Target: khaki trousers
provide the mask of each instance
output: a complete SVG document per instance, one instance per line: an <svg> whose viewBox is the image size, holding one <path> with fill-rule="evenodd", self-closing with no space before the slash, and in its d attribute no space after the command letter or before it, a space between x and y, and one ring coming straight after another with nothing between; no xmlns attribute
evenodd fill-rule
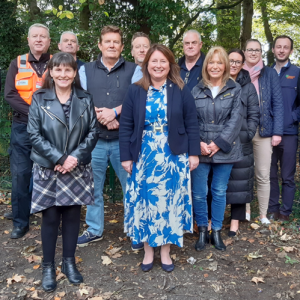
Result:
<svg viewBox="0 0 300 300"><path fill-rule="evenodd" d="M268 208L270 193L270 172L272 153L272 137L261 137L259 134L258 129L252 141L253 143L254 158L255 168L255 173L257 185L257 194L259 205L260 215L266 215Z"/></svg>

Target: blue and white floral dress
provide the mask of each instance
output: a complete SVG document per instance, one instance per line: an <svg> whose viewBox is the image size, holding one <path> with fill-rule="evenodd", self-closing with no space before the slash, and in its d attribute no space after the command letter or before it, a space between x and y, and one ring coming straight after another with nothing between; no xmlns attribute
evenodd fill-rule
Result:
<svg viewBox="0 0 300 300"><path fill-rule="evenodd" d="M140 150L138 161L133 163L132 174L128 176L125 199L125 205L124 230L135 245L141 242L148 242L151 247L155 247L167 244L173 244L183 247L183 234L186 232L193 232L192 200L190 190L190 174L189 169L188 154L174 155L171 151L168 142L168 132L156 132L147 129L151 125L167 125L167 106L166 83L158 90L150 86L147 95L145 123L142 140L141 151Z"/></svg>

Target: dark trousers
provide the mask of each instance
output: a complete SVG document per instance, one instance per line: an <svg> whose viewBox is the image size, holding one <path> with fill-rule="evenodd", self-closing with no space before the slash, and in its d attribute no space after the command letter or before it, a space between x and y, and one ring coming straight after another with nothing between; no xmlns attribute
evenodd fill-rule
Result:
<svg viewBox="0 0 300 300"><path fill-rule="evenodd" d="M282 139L281 143L277 146L273 148L270 176L270 182L271 188L268 212L276 212L280 211L281 215L290 215L292 211L293 202L295 193L295 185L294 176L296 169L296 157L298 142L298 135L284 135ZM279 201L280 191L278 181L278 162L280 162L281 173L282 183L282 203L281 208Z"/></svg>
<svg viewBox="0 0 300 300"><path fill-rule="evenodd" d="M62 218L62 228L63 250L63 257L74 257L76 248L80 225L80 219L81 205L74 205L72 206L54 206L42 211L42 223L41 232L43 252L43 261L46 263L54 261L56 245L58 233L58 228Z"/></svg>
<svg viewBox="0 0 300 300"><path fill-rule="evenodd" d="M27 132L27 124L13 122L11 130L11 135L9 152L10 156L10 167L12 178L12 195L11 199L13 216L13 222L14 226L23 227L29 226L29 220L31 204L31 194L30 183L32 175L32 168L33 164L30 158L31 148L31 144L29 140L29 135Z"/></svg>

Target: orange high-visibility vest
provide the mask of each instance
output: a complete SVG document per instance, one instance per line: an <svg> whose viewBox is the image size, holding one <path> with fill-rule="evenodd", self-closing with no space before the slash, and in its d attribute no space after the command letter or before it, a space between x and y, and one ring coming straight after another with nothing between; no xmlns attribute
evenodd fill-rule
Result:
<svg viewBox="0 0 300 300"><path fill-rule="evenodd" d="M18 73L16 74L15 81L15 86L20 96L24 101L30 105L32 100L32 96L35 91L41 87L45 78L46 73L45 71L41 78L39 77L38 76L36 72L28 61L28 54L24 54L19 56L18 56L17 60L18 66Z"/></svg>

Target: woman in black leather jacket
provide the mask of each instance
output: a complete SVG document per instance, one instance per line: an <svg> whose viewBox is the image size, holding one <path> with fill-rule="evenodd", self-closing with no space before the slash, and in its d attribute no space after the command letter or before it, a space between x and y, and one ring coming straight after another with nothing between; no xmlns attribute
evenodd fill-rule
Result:
<svg viewBox="0 0 300 300"><path fill-rule="evenodd" d="M91 165L91 153L97 142L97 120L92 98L88 93L82 90L77 72L77 65L74 59L70 54L61 52L53 55L48 65L48 70L43 87L34 94L29 113L29 119L27 128L32 146L31 158L34 162L33 171L33 185L31 213L42 211L42 226L41 230L43 251L43 273L42 286L45 291L53 291L56 287L56 278L54 261L59 222L62 217L63 258L62 271L72 284L79 284L84 281L76 266L74 257L79 230L81 205L93 204L94 196L94 186Z"/></svg>

